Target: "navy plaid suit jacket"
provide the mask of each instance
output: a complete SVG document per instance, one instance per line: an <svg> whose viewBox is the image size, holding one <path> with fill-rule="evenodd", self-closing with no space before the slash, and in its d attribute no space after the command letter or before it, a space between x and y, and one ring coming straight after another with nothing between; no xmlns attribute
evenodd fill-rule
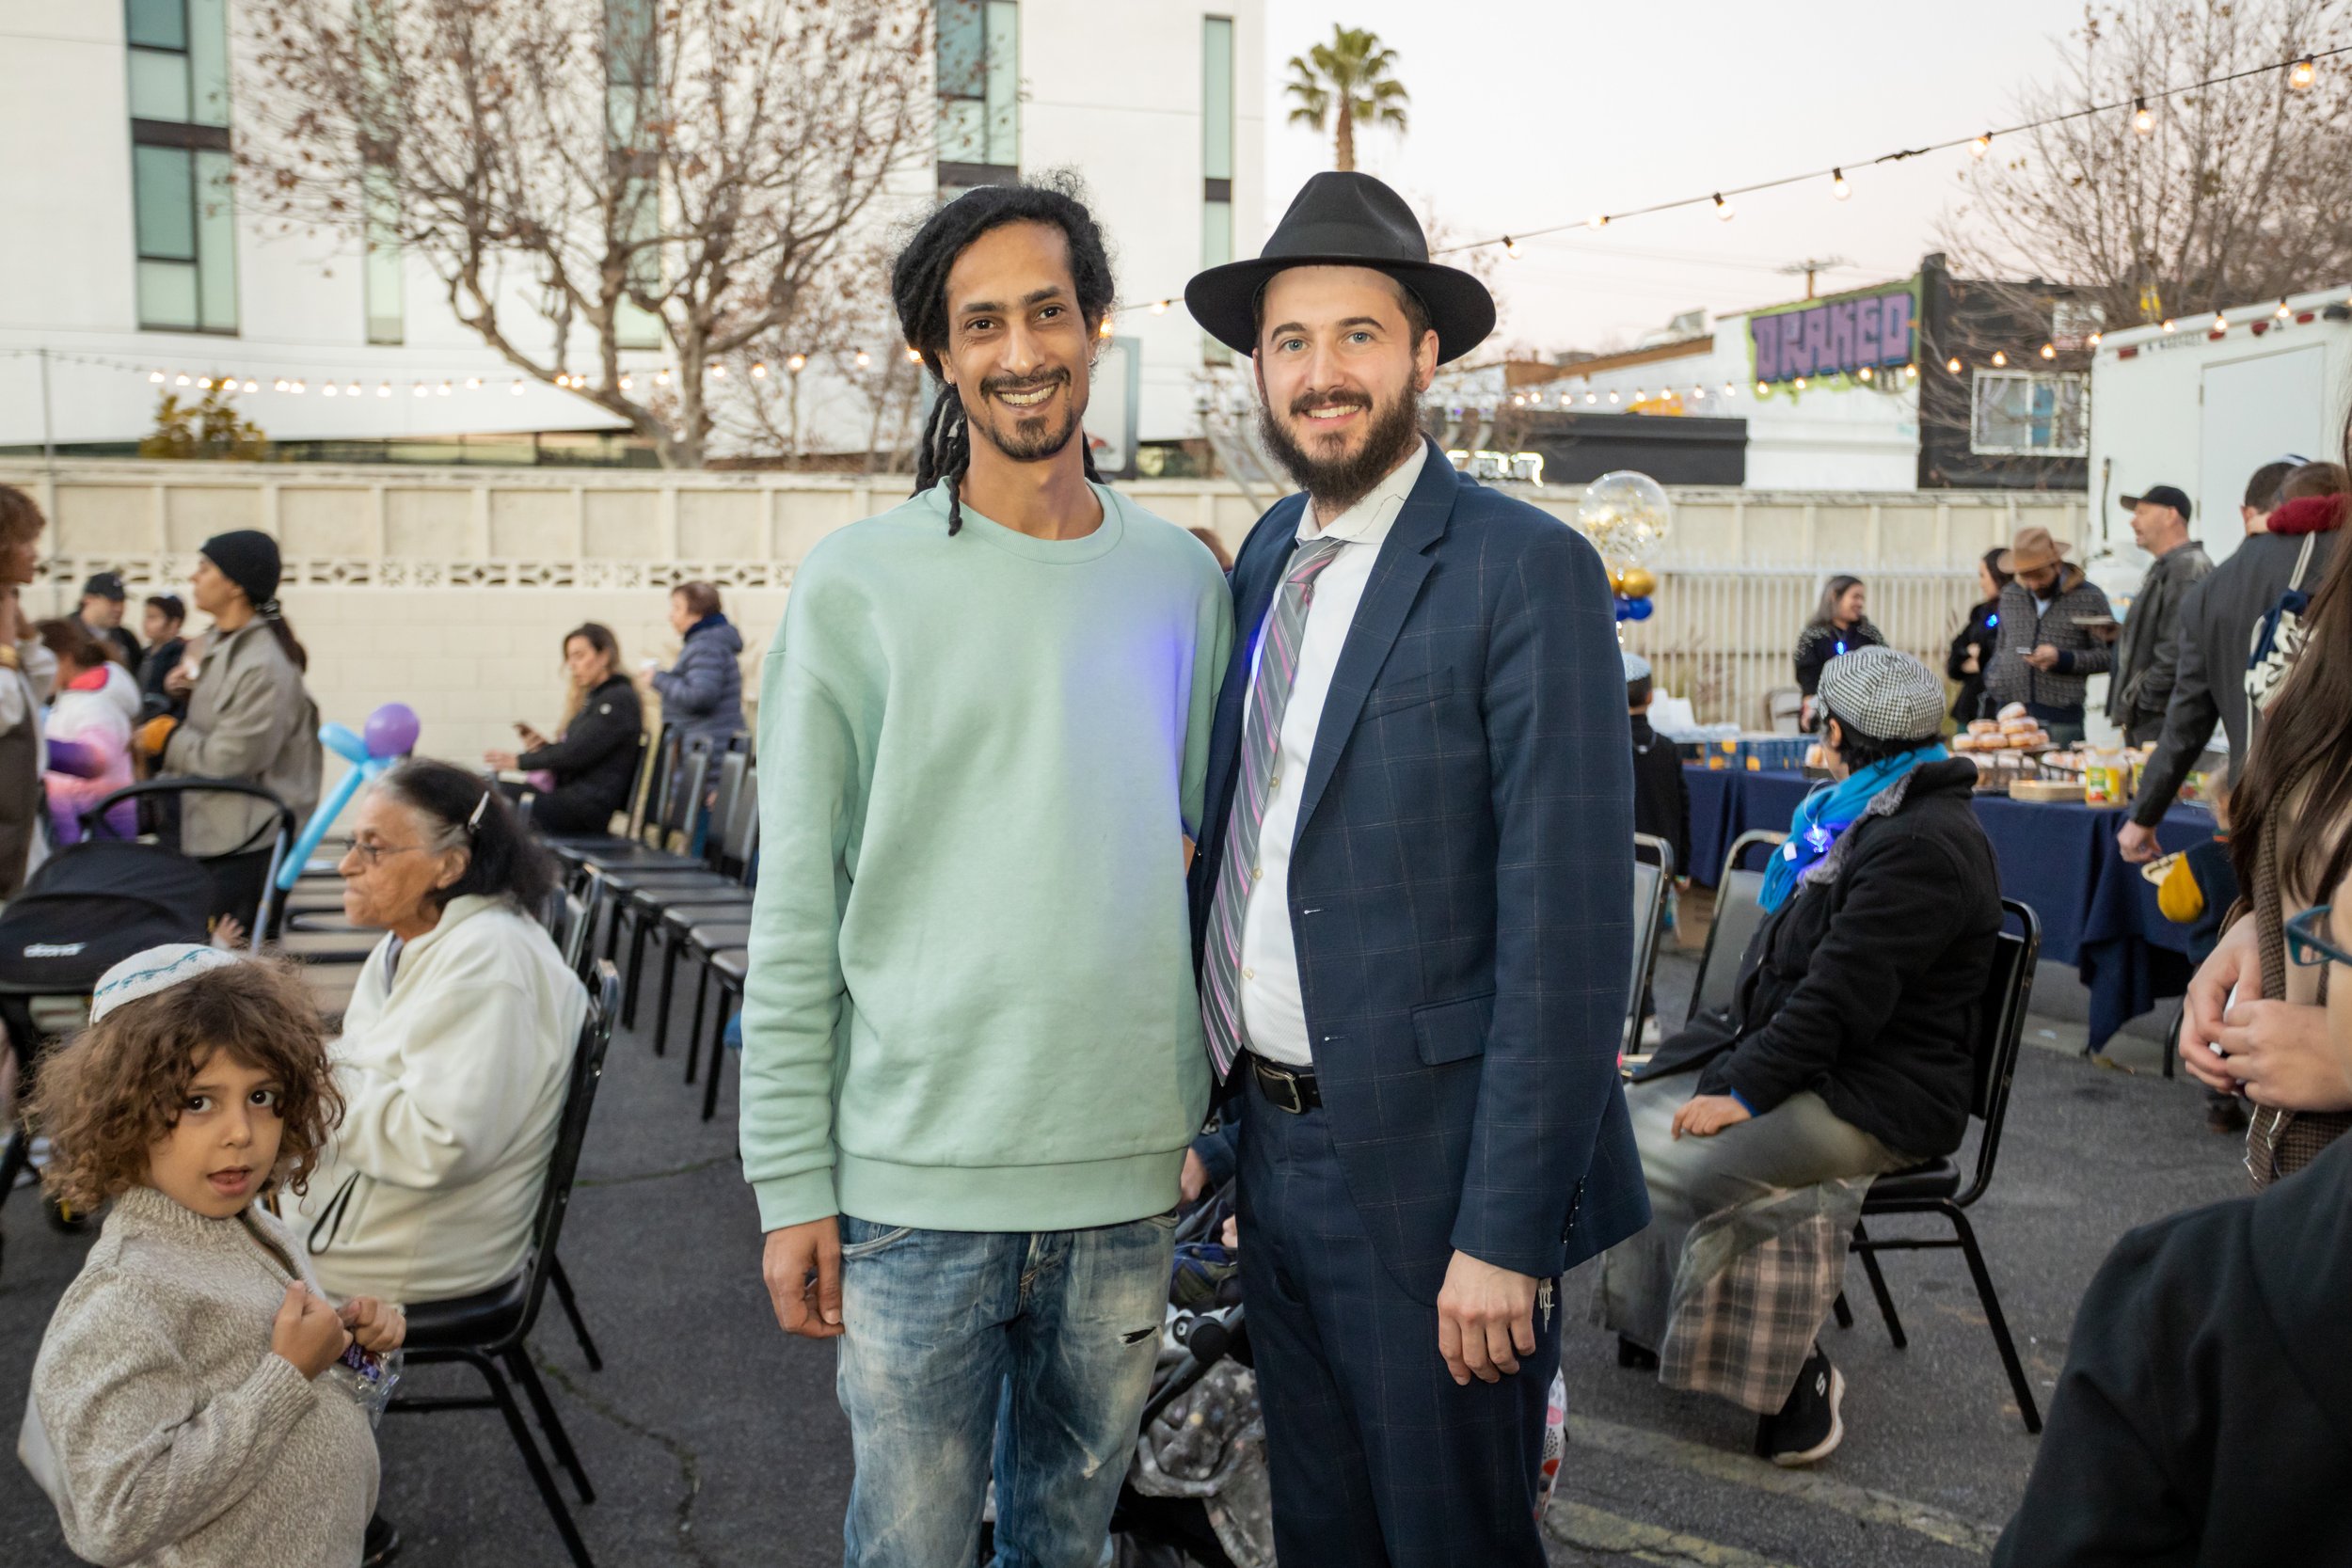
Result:
<svg viewBox="0 0 2352 1568"><path fill-rule="evenodd" d="M1304 788L1287 892L1316 1074L1350 1193L1389 1273L1413 1296L1434 1304L1454 1250L1531 1276L1549 1277L1644 1227L1650 1211L1616 1069L1632 958L1631 747L1609 582L1597 554L1573 528L1457 472L1436 448L1380 549L1327 697ZM1275 504L1246 540L1231 578L1241 628L1216 711L1201 869L1218 866L1237 775L1237 745L1254 647L1294 544L1304 496ZM1193 880L1197 959L1213 888L1205 870Z"/></svg>

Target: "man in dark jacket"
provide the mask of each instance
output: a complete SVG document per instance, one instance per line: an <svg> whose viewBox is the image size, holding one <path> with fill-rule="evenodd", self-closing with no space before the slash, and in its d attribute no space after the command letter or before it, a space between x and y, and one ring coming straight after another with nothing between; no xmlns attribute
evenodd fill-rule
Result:
<svg viewBox="0 0 2352 1568"><path fill-rule="evenodd" d="M161 594L146 597L142 626L150 644L137 672L149 717L165 712L184 715L185 701L167 690L166 682L183 658L188 645L182 634L186 615L184 602L176 594Z"/></svg>
<svg viewBox="0 0 2352 1568"><path fill-rule="evenodd" d="M2081 568L2064 560L2071 548L2039 526L2020 529L1998 566L2013 578L2001 594L1997 645L1986 674L1986 688L1995 704L2022 703L2058 745L2072 745L2083 739L2085 695L2089 676L2110 670L2115 649L2103 638L2114 626L2111 608L2103 591L2087 579Z"/></svg>
<svg viewBox="0 0 2352 1568"><path fill-rule="evenodd" d="M142 650L138 640L121 625L127 606L127 589L120 575L110 570L91 575L83 587L77 617L87 631L118 656L127 669L135 674L141 669Z"/></svg>
<svg viewBox="0 0 2352 1568"><path fill-rule="evenodd" d="M2214 568L2209 557L2189 533L2191 501L2177 486L2152 486L2144 496L2121 498L2133 514L2132 526L2137 543L2154 559L2129 608L2116 648L2106 712L2133 747L2150 744L2160 735L2176 677L2178 651L2177 632L2184 600Z"/></svg>
<svg viewBox="0 0 2352 1568"><path fill-rule="evenodd" d="M680 726L689 739L706 739L714 751L724 751L745 727L739 658L744 641L723 611L718 589L708 582L695 581L678 586L671 595L670 621L684 641L675 664L665 673L648 659L644 667L660 702L664 722Z"/></svg>
<svg viewBox="0 0 2352 1568"><path fill-rule="evenodd" d="M2233 783L2252 739L2244 683L2254 626L2293 582L2307 542L2312 547L2301 579L2306 590L2320 581L2342 523L2343 469L2334 464L2305 464L2262 483L2282 466L2267 465L2249 484L2242 513L2248 537L2195 588L2183 606L2177 641L2177 672L2161 737L2144 768L2137 795L2118 837L2125 860L2147 863L2158 854L2154 831L2219 724L2228 736L2230 777Z"/></svg>
<svg viewBox="0 0 2352 1568"><path fill-rule="evenodd" d="M1627 1095L1654 1210L1651 1227L1608 1253L1597 1284L1602 1321L1620 1335L1622 1364L1657 1367L1666 1386L1726 1397L1759 1414L1756 1451L1787 1467L1815 1463L1839 1444L1843 1383L1813 1336L1841 1288L1848 1239L1871 1178L1953 1151L1968 1121L1977 1023L2001 920L1994 856L1970 805L1976 769L1942 749L1943 689L1935 675L1911 655L1872 647L1834 658L1823 670L1824 747L1841 782L1807 799L1765 890L1772 911L1749 945L1730 1007L1700 1016L1659 1049Z"/></svg>
<svg viewBox="0 0 2352 1568"><path fill-rule="evenodd" d="M2298 1176L2252 1196L2201 1209L2130 1232L2113 1250L2082 1300L2050 1418L2022 1504L1993 1554L1994 1568L2099 1568L2124 1563L2172 1567L2352 1562L2352 1513L2343 1506L2344 1481L2352 1458L2352 1360L2343 1354L2344 1306L2352 1289L2352 1142L2340 1139ZM2335 892L2332 928L2312 933L2329 949L2330 1045L2341 1069L2352 1054L2352 885Z"/></svg>

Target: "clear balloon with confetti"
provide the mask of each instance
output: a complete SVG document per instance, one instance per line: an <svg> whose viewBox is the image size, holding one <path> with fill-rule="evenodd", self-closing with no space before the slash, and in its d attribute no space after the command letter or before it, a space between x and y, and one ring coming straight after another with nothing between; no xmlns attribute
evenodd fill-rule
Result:
<svg viewBox="0 0 2352 1568"><path fill-rule="evenodd" d="M1578 526L1613 571L1626 572L1649 565L1671 532L1671 508L1664 488L1645 474L1630 470L1617 470L1601 475L1586 485L1578 512Z"/></svg>

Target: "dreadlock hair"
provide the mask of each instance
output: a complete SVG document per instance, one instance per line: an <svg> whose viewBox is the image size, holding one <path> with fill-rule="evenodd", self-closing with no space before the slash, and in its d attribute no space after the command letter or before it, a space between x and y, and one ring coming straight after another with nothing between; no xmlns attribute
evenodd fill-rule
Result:
<svg viewBox="0 0 2352 1568"><path fill-rule="evenodd" d="M892 295L903 336L940 385L917 450L915 494L946 479L949 496L948 531L951 537L961 531L960 484L970 462L971 441L968 418L960 392L946 382L942 364L948 339L947 277L960 254L988 231L1015 223L1035 222L1057 226L1065 235L1078 307L1090 337L1112 306L1115 289L1111 265L1101 230L1083 200L1083 187L1074 175L1058 171L1025 183L977 186L933 213L901 251L892 266ZM1079 436L1086 478L1098 483L1101 478L1081 430Z"/></svg>

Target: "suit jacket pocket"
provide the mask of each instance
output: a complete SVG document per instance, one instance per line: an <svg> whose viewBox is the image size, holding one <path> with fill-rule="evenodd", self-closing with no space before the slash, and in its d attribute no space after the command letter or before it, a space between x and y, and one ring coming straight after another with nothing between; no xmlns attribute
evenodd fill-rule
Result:
<svg viewBox="0 0 2352 1568"><path fill-rule="evenodd" d="M1371 719L1423 705L1451 695L1454 688L1451 672L1439 672L1375 687L1368 695L1361 710L1361 719Z"/></svg>
<svg viewBox="0 0 2352 1568"><path fill-rule="evenodd" d="M1412 1018L1418 1058L1426 1065L1438 1066L1483 1054L1493 1011L1493 992L1456 1001L1427 1006L1415 1009Z"/></svg>

